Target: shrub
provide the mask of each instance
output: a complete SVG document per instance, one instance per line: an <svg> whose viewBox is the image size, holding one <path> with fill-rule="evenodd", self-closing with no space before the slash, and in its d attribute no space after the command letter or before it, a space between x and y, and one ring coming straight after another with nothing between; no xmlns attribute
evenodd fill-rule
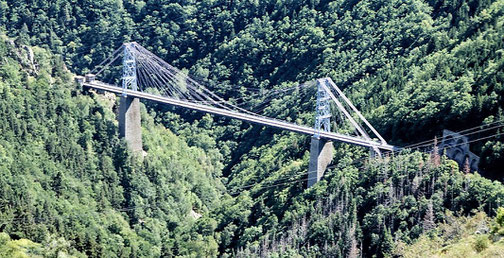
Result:
<svg viewBox="0 0 504 258"><path fill-rule="evenodd" d="M477 237L473 247L478 253L484 251L487 247L488 249L489 244L489 240L487 235L481 235Z"/></svg>

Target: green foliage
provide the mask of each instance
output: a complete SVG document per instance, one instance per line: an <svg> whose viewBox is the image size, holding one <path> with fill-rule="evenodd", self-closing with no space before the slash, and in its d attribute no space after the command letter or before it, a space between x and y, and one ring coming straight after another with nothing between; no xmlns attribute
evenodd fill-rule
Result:
<svg viewBox="0 0 504 258"><path fill-rule="evenodd" d="M9 256L28 252L26 248L44 256L55 257L62 253L80 256L99 257L131 256L152 257L201 253L212 256L218 251L213 232L217 222L210 218L206 218L207 223L196 225L193 219L188 219L192 210L205 215L218 205L223 187L218 178L221 163L219 156L209 157L199 147L191 147L161 126L156 124L143 109L144 142L147 155L142 162L129 155L124 142L118 138L116 119L112 109L115 104L115 97L103 96L90 92L84 93L73 85L70 74L51 64L58 58L39 48L33 48L38 67L34 72L24 56L25 47L17 47L4 38L0 42L0 52L4 53L0 67L0 116L5 119L0 120L0 230L19 240L4 243L5 233L1 233L3 245ZM31 243L27 238L42 244ZM51 247L46 250L41 247Z"/></svg>
<svg viewBox="0 0 504 258"><path fill-rule="evenodd" d="M436 234L439 223L451 219L446 209L465 216L475 209L493 215L504 197L502 184L476 174L462 175L455 164L442 158L440 163L421 153L406 153L383 161L358 164L367 151L344 145L336 146L335 166L315 188L305 190L309 141L306 137L150 103L142 109L144 150L148 153L142 162L130 156L123 141L118 138L113 107L117 104L115 99L76 89L64 64L77 73L87 72L125 41L135 40L204 83L217 93L233 101L260 104L266 97L252 96L246 89L251 87L260 91L283 88L296 83L330 75L388 141L399 145L431 138L445 128L456 130L503 119L503 1L464 0L320 1L114 1L10 1L0 0L0 29L17 40L0 39L0 230L14 238L29 239L47 246L51 243L63 252L94 257L135 256L315 256L344 257L348 256L393 255L395 245L425 238L425 231ZM308 91L279 97L266 106L258 106L267 115L308 124L313 122L314 95ZM482 176L501 179L504 160L501 135L488 141L472 144L473 151L481 155ZM34 64L30 59L26 44L36 45ZM459 231L454 227L447 235L458 237Z"/></svg>
<svg viewBox="0 0 504 258"><path fill-rule="evenodd" d="M386 137L396 143L413 142L431 138L443 128L457 129L501 119L497 114L502 105L502 39L502 1L460 0L447 3L443 1L289 1L174 1L160 4L156 1L97 1L75 5L66 0L53 2L39 1L33 4L23 1L1 2L0 23L10 36L17 36L20 42L30 41L34 44L49 48L63 55L63 59L72 70L80 73L97 64L124 41L135 40L146 46L165 59L209 84L215 92L233 99L243 98L253 103L259 103L260 99L252 99L243 86L262 89L280 88L286 84L330 75L341 86L345 88L348 95ZM216 143L218 148L227 149L225 159L233 153L225 174L248 151L239 145L249 145L243 133L209 132L207 140L198 134L190 144L201 144L208 153L212 145L212 137L224 140ZM311 123L312 103L307 101L291 103L295 97L272 103L265 111L269 115L300 120ZM500 154L502 139L498 138L475 147L482 156L482 168L488 177L499 178L504 159Z"/></svg>
<svg viewBox="0 0 504 258"><path fill-rule="evenodd" d="M474 244L474 248L478 253L482 252L489 247L489 241L488 236L484 235L480 236L478 236Z"/></svg>
<svg viewBox="0 0 504 258"><path fill-rule="evenodd" d="M397 244L401 242L410 243L423 234L437 235L437 223L454 220L450 212L445 215L445 210L452 210L467 214L478 209L494 214L494 209L489 207L498 207L498 200L504 197L503 187L501 183L491 181L476 174L467 175L459 171L455 163L442 157L440 164L430 155L418 153L404 153L395 157L371 163L359 168L352 164L340 163L337 169L325 175L327 182L322 182L309 190L297 195L288 205L286 209L272 210L275 216L282 219L278 225L271 228L265 226L265 220L259 220L248 227L255 230L262 225L263 235L259 240L251 239L247 248L239 252L243 255L253 252L257 255L270 255L277 254L285 249L292 250L303 256L317 255L342 257L357 253L361 247L364 255L376 254L380 257L393 255ZM459 239L461 233L453 230L458 222L449 222L453 229L446 230L446 239ZM255 212L262 212L262 216L254 215L260 218L271 214L265 206ZM286 190L271 191L274 196ZM484 230L475 225L472 230ZM261 199L268 195L258 193ZM247 231L243 234L249 236L252 231ZM358 246L359 241L363 246Z"/></svg>
<svg viewBox="0 0 504 258"><path fill-rule="evenodd" d="M446 221L438 226L436 234L431 234L425 233L412 243L407 245L403 242L398 243L394 251L394 255L404 257L423 257L427 256L432 257L498 257L503 254L504 247L502 241L488 233L488 225L492 223L491 218L487 217L485 213L479 212L470 216L464 216L456 217L450 212L446 212L445 217Z"/></svg>
<svg viewBox="0 0 504 258"><path fill-rule="evenodd" d="M504 235L504 209L503 207L499 207L497 210L497 214L495 219L495 223L493 227L492 228L492 233L498 235Z"/></svg>
<svg viewBox="0 0 504 258"><path fill-rule="evenodd" d="M8 258L23 258L34 257L38 258L45 257L87 257L83 253L77 252L71 248L71 244L67 241L62 238L46 241L44 245L37 243L35 243L27 239L22 239L14 240L10 239L9 235L5 233L0 233L0 256Z"/></svg>

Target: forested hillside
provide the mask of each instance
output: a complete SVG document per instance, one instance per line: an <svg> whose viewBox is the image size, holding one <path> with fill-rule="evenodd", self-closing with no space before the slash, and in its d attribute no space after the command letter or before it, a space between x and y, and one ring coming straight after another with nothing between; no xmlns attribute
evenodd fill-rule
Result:
<svg viewBox="0 0 504 258"><path fill-rule="evenodd" d="M215 240L201 237L193 242L190 237L200 227L211 227L212 221L201 220L196 224L194 213L205 214L219 205L221 194L225 189L218 177L223 163L217 158L213 158L200 148L188 146L186 142L153 121L144 109L142 116L145 133L144 142L148 154L142 164L128 155L125 145L118 137L117 123L112 108L115 103L115 97L103 96L90 92L85 94L73 84L71 75L64 67L60 59L39 48L17 47L14 42L3 37L0 43L1 56L0 111L2 118L0 128L1 173L0 180L0 229L14 239L25 238L50 245L48 252L58 252L52 248L58 248L71 254L99 257L122 256L171 256L173 247L183 253L187 246L212 254L216 252ZM28 59L31 52L34 56L33 63Z"/></svg>
<svg viewBox="0 0 504 258"><path fill-rule="evenodd" d="M472 139L493 136L470 144L472 151L481 156L480 173L468 173L443 156L419 152L396 153L381 160L368 160L368 150L337 143L332 168L315 187L305 190L309 145L308 137L150 103L142 104L142 122L145 159L132 158L117 131L116 112L118 101L115 97L85 90L72 83L72 75L88 72L126 41L136 41L166 61L182 69L219 94L262 114L313 123L315 93L308 90L274 97L251 95L249 91L268 92L329 75L390 143L401 146L440 136L442 129L458 130L503 121L504 1L477 0L309 1L180 1L64 0L0 1L0 72L0 233L0 256L28 255L55 256L60 252L80 257L239 256L329 256L340 257L408 255L423 243L442 246L469 239L466 233L447 234L443 223L461 220L479 210L481 228L487 228L476 242L499 249L503 214L492 220L504 197L504 188L500 182L504 175L503 139L499 128L485 135L471 135ZM485 251L478 246L473 252Z"/></svg>

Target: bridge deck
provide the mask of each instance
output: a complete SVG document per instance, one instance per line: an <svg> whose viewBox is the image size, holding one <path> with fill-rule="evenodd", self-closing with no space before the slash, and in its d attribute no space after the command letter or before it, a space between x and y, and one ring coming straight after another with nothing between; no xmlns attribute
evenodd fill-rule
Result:
<svg viewBox="0 0 504 258"><path fill-rule="evenodd" d="M184 101L166 97L158 96L152 94L130 90L96 81L90 82L83 82L82 85L92 88L112 92L118 94L126 94L129 96L167 104L218 115L237 119L262 125L274 127L295 132L309 135L313 135L316 133L314 128L302 126L287 122L259 116L252 115L204 105ZM394 146L377 142L331 132L320 131L319 133L320 137L325 139L334 140L366 147L376 147L383 150L394 151Z"/></svg>

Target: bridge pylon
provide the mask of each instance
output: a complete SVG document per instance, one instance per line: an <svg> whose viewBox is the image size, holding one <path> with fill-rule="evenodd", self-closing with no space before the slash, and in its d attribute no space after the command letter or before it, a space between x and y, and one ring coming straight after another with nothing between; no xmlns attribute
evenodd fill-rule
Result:
<svg viewBox="0 0 504 258"><path fill-rule="evenodd" d="M331 104L335 105L337 111L341 113L343 118L354 130L358 138L370 143L375 141L371 138L366 129L379 139L379 144L386 146L388 144L372 125L366 119L360 112L330 78L317 79L317 91L316 112L314 134L311 141L310 154L310 158L308 174L308 188L320 181L327 167L332 162L333 148L332 142L320 137L322 132L330 132L331 128L331 123L330 119L332 115L331 108ZM370 157L381 157L381 151L378 145L370 145ZM357 122L359 118L364 124L364 126Z"/></svg>
<svg viewBox="0 0 504 258"><path fill-rule="evenodd" d="M122 83L123 93L120 99L118 119L119 121L119 136L125 139L130 150L134 153L142 153L142 146L141 119L140 110L140 103L138 98L129 96L125 93L127 89L137 91L138 89L137 81L136 62L134 53L131 48L134 47L133 43L125 43L123 46L123 70Z"/></svg>
<svg viewBox="0 0 504 258"><path fill-rule="evenodd" d="M315 184L320 181L327 167L332 160L333 156L333 149L334 149L332 141L318 137L312 136L311 140L310 149L310 157L308 175L307 187L309 188Z"/></svg>
<svg viewBox="0 0 504 258"><path fill-rule="evenodd" d="M330 132L331 124L330 117L331 119L331 110L330 101L331 99L327 92L323 87L323 81L317 79L317 97L316 101L315 134L311 137L310 152L310 158L308 172L307 188L309 188L318 182L322 177L327 167L332 160L333 154L333 146L332 141L320 138L320 131Z"/></svg>

